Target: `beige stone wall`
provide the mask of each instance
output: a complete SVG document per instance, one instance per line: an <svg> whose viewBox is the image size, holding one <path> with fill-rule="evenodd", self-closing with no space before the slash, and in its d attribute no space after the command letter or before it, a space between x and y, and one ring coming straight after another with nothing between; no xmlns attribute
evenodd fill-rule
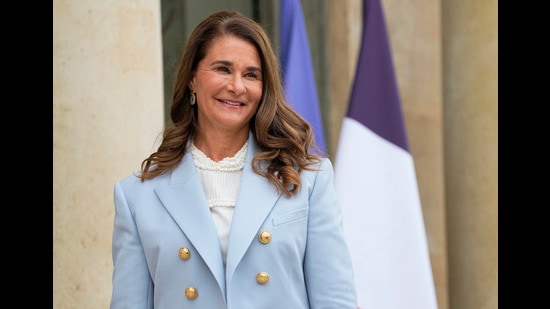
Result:
<svg viewBox="0 0 550 309"><path fill-rule="evenodd" d="M445 35L443 39L444 53L444 100L445 164L446 174L445 181L448 234L449 276L449 303L451 309L498 309L498 0L483 0L451 1L443 1L442 21Z"/></svg>
<svg viewBox="0 0 550 309"><path fill-rule="evenodd" d="M161 50L160 9L158 1L104 0L54 0L53 13L53 66L54 157L53 244L53 309L87 309L108 308L110 298L112 265L111 254L111 237L114 211L112 194L115 181L138 169L141 161L153 148L153 144L163 125L162 55Z"/></svg>
<svg viewBox="0 0 550 309"><path fill-rule="evenodd" d="M497 0L481 1L420 0L414 1L383 0L411 151L414 159L427 234L439 309L494 309L498 308L497 281L498 174L497 61ZM54 244L53 278L54 308L108 308L111 290L111 239L113 215L112 191L115 181L138 169L140 161L153 150L164 121L160 13L160 1L54 0L53 12L54 88ZM326 0L329 48L327 53L332 62L327 73L330 87L330 124L326 132L333 147L328 151L333 155L352 82L361 31L361 0L332 1Z"/></svg>

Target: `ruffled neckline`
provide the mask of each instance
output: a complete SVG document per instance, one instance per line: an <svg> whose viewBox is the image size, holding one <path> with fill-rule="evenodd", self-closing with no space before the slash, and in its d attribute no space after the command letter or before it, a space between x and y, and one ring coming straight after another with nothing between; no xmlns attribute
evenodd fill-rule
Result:
<svg viewBox="0 0 550 309"><path fill-rule="evenodd" d="M242 170L244 166L244 159L245 161L248 140L233 157L227 157L217 162L213 160L196 147L194 143L191 144L191 151L195 164L198 168L206 170L219 171L233 171Z"/></svg>

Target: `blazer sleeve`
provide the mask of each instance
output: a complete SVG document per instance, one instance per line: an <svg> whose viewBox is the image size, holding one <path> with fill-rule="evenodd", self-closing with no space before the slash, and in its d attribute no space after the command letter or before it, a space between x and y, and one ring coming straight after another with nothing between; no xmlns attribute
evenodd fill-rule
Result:
<svg viewBox="0 0 550 309"><path fill-rule="evenodd" d="M114 198L115 210L114 227L112 241L112 255L114 268L112 280L113 287L110 305L110 309L120 309L124 308L139 309L153 309L153 284L148 269L144 252L140 240L134 218L120 181L114 188Z"/></svg>
<svg viewBox="0 0 550 309"><path fill-rule="evenodd" d="M333 166L329 159L324 159L320 166L320 171L316 173L313 187L310 196L310 211L308 221L307 245L304 264L309 299L311 308L344 308L357 309L357 304L355 282L351 258L343 230L343 219L334 185L334 177Z"/></svg>

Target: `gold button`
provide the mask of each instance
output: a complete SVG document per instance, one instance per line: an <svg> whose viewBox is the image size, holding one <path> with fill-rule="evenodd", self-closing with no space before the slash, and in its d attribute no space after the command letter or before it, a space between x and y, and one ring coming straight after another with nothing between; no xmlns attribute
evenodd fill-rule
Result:
<svg viewBox="0 0 550 309"><path fill-rule="evenodd" d="M256 279L259 284L264 284L268 282L269 280L269 274L265 272L261 272L257 274Z"/></svg>
<svg viewBox="0 0 550 309"><path fill-rule="evenodd" d="M190 300L193 300L197 298L198 296L198 292L196 288L192 286L190 286L185 289L185 293L186 297Z"/></svg>
<svg viewBox="0 0 550 309"><path fill-rule="evenodd" d="M190 251L189 249L185 247L181 247L178 252L179 255L182 260L188 260L190 257Z"/></svg>
<svg viewBox="0 0 550 309"><path fill-rule="evenodd" d="M264 230L260 232L258 238L259 236L259 240L262 244L266 244L270 242L272 237L270 232L266 230Z"/></svg>

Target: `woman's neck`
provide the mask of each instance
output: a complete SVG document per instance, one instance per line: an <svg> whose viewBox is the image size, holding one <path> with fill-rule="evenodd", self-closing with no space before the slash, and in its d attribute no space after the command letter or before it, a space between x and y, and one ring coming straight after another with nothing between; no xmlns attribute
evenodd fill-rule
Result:
<svg viewBox="0 0 550 309"><path fill-rule="evenodd" d="M214 161L220 161L227 157L233 157L242 147L248 139L248 132L237 134L210 134L201 132L196 134L193 141L195 146L207 156Z"/></svg>

